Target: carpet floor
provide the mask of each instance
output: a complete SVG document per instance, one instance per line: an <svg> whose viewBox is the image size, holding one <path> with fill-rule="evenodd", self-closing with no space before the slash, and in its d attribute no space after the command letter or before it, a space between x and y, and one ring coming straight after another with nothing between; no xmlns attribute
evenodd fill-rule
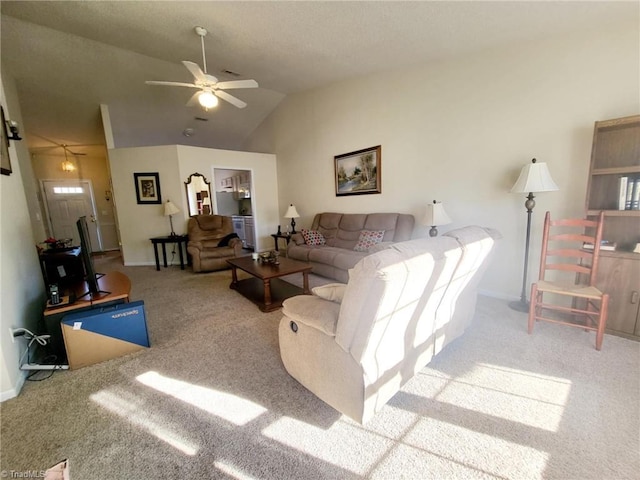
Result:
<svg viewBox="0 0 640 480"><path fill-rule="evenodd" d="M49 379L26 383L18 397L1 403L1 440L0 471L19 472L42 470L68 457L73 480L206 478L219 479L638 479L640 470L640 343L606 334L601 352L594 349L595 334L551 324L538 324L532 336L526 333L526 315L509 309L505 301L480 296L474 324L401 389L372 421L362 426L333 410L288 376L280 360L277 333L281 312L264 313L229 287L230 271L199 274L173 266L156 273L155 267L124 267L116 255L97 259L98 271L123 270L132 280L132 300L144 300L151 343L149 349L81 369L55 372ZM323 282L316 276L311 285Z"/></svg>

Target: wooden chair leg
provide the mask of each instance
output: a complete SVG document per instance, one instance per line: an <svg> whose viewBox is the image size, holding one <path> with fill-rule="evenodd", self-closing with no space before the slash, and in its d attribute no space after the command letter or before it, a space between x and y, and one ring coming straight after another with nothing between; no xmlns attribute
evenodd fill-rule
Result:
<svg viewBox="0 0 640 480"><path fill-rule="evenodd" d="M598 327L596 335L596 350L600 351L602 345L604 332L606 327L606 323L608 314L608 308L609 294L603 294L601 303L600 308L600 314Z"/></svg>
<svg viewBox="0 0 640 480"><path fill-rule="evenodd" d="M532 334L534 326L536 311L536 306L539 300L538 298L537 285L538 284L534 283L531 288L530 300L528 320L528 333Z"/></svg>

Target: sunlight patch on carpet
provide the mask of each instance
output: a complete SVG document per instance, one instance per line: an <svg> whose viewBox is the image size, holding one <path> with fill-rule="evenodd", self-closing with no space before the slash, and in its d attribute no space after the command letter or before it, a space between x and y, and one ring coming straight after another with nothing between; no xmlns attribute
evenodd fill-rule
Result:
<svg viewBox="0 0 640 480"><path fill-rule="evenodd" d="M565 379L496 365L478 363L466 373L450 381L436 397L438 401L476 412L550 432L557 432L559 428L571 389L571 382Z"/></svg>
<svg viewBox="0 0 640 480"><path fill-rule="evenodd" d="M526 434L517 439L517 433L501 429L509 429L509 425L495 425L495 430L483 432L452 423L450 419L421 418L417 423L403 438L403 443L414 449L419 449L413 453L418 457L421 451L427 458L432 457L445 461L447 468L456 465L461 468L461 472L448 472L447 478L452 473L459 474L469 469L505 478L522 478L522 472L528 472L528 478L543 478L549 456L547 452L527 444L530 440ZM468 471L465 475L470 476Z"/></svg>
<svg viewBox="0 0 640 480"><path fill-rule="evenodd" d="M257 478L249 475L243 472L234 466L224 462L220 461L215 461L214 465L216 468L230 477L240 480L257 480Z"/></svg>
<svg viewBox="0 0 640 480"><path fill-rule="evenodd" d="M243 426L268 411L262 406L244 398L228 393L170 378L153 371L149 371L136 377L139 382L158 391L166 394L239 426Z"/></svg>
<svg viewBox="0 0 640 480"><path fill-rule="evenodd" d="M364 475L380 461L394 445L394 441L381 436L373 435L369 432L358 427L341 421L335 423L328 430L314 426L302 421L285 416L272 423L261 431L263 435L297 451L314 457L357 474ZM353 458L358 458L358 462L353 462Z"/></svg>
<svg viewBox="0 0 640 480"><path fill-rule="evenodd" d="M104 390L89 396L92 400L107 410L121 417L132 424L141 428L152 434L161 440L189 456L195 456L199 449L198 446L193 444L176 432L166 427L169 422L166 418L160 418L154 419L145 407L143 402L135 402L127 400L117 393Z"/></svg>

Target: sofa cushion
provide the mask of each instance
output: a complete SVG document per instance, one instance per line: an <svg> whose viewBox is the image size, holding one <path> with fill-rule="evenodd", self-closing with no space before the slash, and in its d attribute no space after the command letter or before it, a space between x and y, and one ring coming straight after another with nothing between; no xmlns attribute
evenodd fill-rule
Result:
<svg viewBox="0 0 640 480"><path fill-rule="evenodd" d="M310 246L316 246L325 245L326 241L325 238L319 231L313 230L302 229L301 232L302 235L306 244Z"/></svg>
<svg viewBox="0 0 640 480"><path fill-rule="evenodd" d="M346 290L346 284L342 283L332 283L312 288L312 293L317 296L324 299L337 303L341 303L343 299L345 288Z"/></svg>
<svg viewBox="0 0 640 480"><path fill-rule="evenodd" d="M379 230L375 231L369 230L361 230L359 238L357 243L353 248L355 251L364 252L368 251L377 244L382 242L384 235L384 230Z"/></svg>

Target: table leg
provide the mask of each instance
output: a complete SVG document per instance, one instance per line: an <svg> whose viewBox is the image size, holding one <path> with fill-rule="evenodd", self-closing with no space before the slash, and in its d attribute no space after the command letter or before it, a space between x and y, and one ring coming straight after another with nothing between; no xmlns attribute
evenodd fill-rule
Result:
<svg viewBox="0 0 640 480"><path fill-rule="evenodd" d="M155 260L156 266L156 270L158 271L160 270L160 266L158 250L158 244L154 242L153 244L154 248Z"/></svg>
<svg viewBox="0 0 640 480"><path fill-rule="evenodd" d="M167 268L167 260L166 249L166 245L163 241L162 246L162 250L164 267Z"/></svg>
<svg viewBox="0 0 640 480"><path fill-rule="evenodd" d="M307 271L303 271L303 293L306 294L310 294L309 285L308 273Z"/></svg>
<svg viewBox="0 0 640 480"><path fill-rule="evenodd" d="M230 288L235 289L238 283L236 266L232 265L232 281L230 285Z"/></svg>
<svg viewBox="0 0 640 480"><path fill-rule="evenodd" d="M279 237L274 237L275 251L279 251L278 238Z"/></svg>
<svg viewBox="0 0 640 480"><path fill-rule="evenodd" d="M270 279L265 279L264 282L264 301L265 309L269 307L271 305L272 301L271 294Z"/></svg>
<svg viewBox="0 0 640 480"><path fill-rule="evenodd" d="M179 241L177 245L178 247L181 270L184 270L185 266L184 263L183 250L182 246L182 242Z"/></svg>

